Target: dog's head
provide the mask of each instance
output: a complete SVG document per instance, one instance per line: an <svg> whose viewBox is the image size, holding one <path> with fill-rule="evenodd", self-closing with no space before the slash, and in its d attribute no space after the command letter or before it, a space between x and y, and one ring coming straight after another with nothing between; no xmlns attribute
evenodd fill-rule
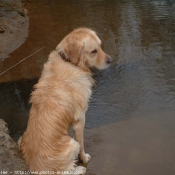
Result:
<svg viewBox="0 0 175 175"><path fill-rule="evenodd" d="M90 29L86 28L80 28L75 30L66 36L60 43L56 48L56 50L62 57L64 59L71 62L73 64L78 66L84 70L88 70L90 68L94 67L98 69L104 69L110 66L111 62L112 62L112 58L103 51L101 47L101 41L98 37L95 32Z"/></svg>

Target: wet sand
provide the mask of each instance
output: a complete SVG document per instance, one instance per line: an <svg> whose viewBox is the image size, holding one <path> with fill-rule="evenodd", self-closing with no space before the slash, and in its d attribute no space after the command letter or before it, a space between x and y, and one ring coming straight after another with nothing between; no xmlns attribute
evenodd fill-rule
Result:
<svg viewBox="0 0 175 175"><path fill-rule="evenodd" d="M158 112L154 111L144 111L144 110L140 112L139 118L134 116L138 116L138 114L132 114L132 118L115 123L98 127L93 129L85 129L85 139L86 151L91 154L92 158L88 166L88 175L115 175L158 175L173 175L175 171L174 161L175 159L175 155L174 151L175 145L175 135L172 131L175 131L174 125L175 121L174 115L174 111L165 111L163 110Z"/></svg>

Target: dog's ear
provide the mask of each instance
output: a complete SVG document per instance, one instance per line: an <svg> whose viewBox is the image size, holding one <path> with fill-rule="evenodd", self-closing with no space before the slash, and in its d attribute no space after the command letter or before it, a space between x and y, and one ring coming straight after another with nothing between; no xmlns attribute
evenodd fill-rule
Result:
<svg viewBox="0 0 175 175"><path fill-rule="evenodd" d="M77 65L78 65L79 62L82 55L83 49L84 51L84 46L85 46L84 42L73 41L71 42L64 44L66 43L61 43L57 46L56 50L58 51L62 51L65 55L66 57L72 64Z"/></svg>
<svg viewBox="0 0 175 175"><path fill-rule="evenodd" d="M74 65L78 65L79 62L82 55L82 54L84 47L84 43L77 42L73 42L73 43L68 44L66 48L65 47L65 52L66 52L69 58L70 62L74 64Z"/></svg>

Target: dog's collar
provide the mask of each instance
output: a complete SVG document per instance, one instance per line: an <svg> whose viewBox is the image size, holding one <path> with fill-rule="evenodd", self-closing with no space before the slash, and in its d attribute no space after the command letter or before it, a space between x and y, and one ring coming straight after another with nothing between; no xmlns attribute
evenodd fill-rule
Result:
<svg viewBox="0 0 175 175"><path fill-rule="evenodd" d="M67 57L66 56L63 51L59 51L58 53L61 57L62 59L68 62L70 62L70 59Z"/></svg>

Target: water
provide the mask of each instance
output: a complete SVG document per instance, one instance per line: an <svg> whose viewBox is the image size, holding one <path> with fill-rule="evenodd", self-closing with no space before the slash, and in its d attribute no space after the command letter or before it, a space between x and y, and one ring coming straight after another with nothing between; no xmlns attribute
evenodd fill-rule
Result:
<svg viewBox="0 0 175 175"><path fill-rule="evenodd" d="M47 59L49 53L60 41L65 35L75 28L82 26L93 28L97 32L103 43L103 49L113 57L115 62L110 69L104 71L96 72L94 76L97 83L93 90L93 94L86 117L85 142L86 151L91 154L92 158L88 166L88 175L99 175L103 174L112 175L116 174L125 175L149 175L153 174L166 175L175 175L175 126L175 45L175 1L126 1L122 0L118 1L111 0L111 1L100 0L96 1L73 1L54 0L46 2L46 1L37 1L32 1L27 7L29 11L30 21L29 35L26 42L21 47L11 54L9 59L0 63L0 70L3 71L18 61L34 52L40 48L45 47L44 49L12 70L0 77L0 116L8 123L12 137L15 141L25 130L28 118L28 112L30 107L28 101L32 87L37 81L42 69L43 64Z"/></svg>

